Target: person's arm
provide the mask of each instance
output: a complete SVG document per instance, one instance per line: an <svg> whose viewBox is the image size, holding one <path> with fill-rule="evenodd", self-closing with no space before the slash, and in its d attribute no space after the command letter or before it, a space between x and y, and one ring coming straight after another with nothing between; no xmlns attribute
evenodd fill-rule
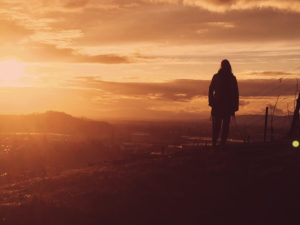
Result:
<svg viewBox="0 0 300 225"><path fill-rule="evenodd" d="M236 79L234 76L234 111L238 111L239 109L239 95L238 84Z"/></svg>
<svg viewBox="0 0 300 225"><path fill-rule="evenodd" d="M213 77L213 78L209 87L209 91L208 95L209 99L209 106L210 106L212 107L214 102L214 98L215 84L215 80L214 78L216 77Z"/></svg>

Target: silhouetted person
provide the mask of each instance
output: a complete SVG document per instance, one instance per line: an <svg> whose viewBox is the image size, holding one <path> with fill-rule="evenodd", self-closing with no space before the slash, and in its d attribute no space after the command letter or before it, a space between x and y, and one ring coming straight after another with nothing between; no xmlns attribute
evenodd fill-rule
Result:
<svg viewBox="0 0 300 225"><path fill-rule="evenodd" d="M221 63L221 67L218 72L218 73L213 76L209 89L209 104L212 108L211 112L212 118L213 132L212 139L212 143L214 147L216 146L220 131L222 125L221 146L224 147L228 136L229 131L230 117L235 115L235 112L238 111L239 105L239 95L237 82L236 77L232 74L232 70L229 61L225 59Z"/></svg>

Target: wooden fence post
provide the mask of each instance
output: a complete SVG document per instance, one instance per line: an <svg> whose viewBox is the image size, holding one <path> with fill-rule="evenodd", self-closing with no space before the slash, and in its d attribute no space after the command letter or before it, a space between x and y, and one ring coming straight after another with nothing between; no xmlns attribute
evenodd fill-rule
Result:
<svg viewBox="0 0 300 225"><path fill-rule="evenodd" d="M297 130L297 123L299 126L299 117L300 101L300 91L299 93L296 106L294 113L292 122L291 127L289 132L289 136L291 139L291 137L295 136L296 128ZM300 130L297 131L298 135L299 135ZM299 127L298 129L300 129Z"/></svg>
<svg viewBox="0 0 300 225"><path fill-rule="evenodd" d="M264 132L264 142L266 142L267 131L268 117L268 107L266 107L265 115L265 119Z"/></svg>

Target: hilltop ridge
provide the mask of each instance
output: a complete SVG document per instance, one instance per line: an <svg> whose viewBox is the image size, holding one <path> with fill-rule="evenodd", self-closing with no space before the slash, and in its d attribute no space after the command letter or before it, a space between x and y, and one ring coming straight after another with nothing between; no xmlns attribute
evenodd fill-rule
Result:
<svg viewBox="0 0 300 225"><path fill-rule="evenodd" d="M27 132L48 133L71 134L77 134L94 135L107 136L108 132L110 134L112 126L106 122L99 121L83 118L77 118L63 112L49 111L43 113L36 113L24 115L0 115L0 133L19 132Z"/></svg>

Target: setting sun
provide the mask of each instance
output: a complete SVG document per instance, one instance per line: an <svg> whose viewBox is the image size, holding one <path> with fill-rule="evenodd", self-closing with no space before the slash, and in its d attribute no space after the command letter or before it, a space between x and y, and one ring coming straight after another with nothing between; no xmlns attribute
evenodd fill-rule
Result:
<svg viewBox="0 0 300 225"><path fill-rule="evenodd" d="M25 75L24 72L24 64L20 62L13 60L6 60L0 62L0 80L1 82L6 84L13 85L17 84L19 79L23 76Z"/></svg>

